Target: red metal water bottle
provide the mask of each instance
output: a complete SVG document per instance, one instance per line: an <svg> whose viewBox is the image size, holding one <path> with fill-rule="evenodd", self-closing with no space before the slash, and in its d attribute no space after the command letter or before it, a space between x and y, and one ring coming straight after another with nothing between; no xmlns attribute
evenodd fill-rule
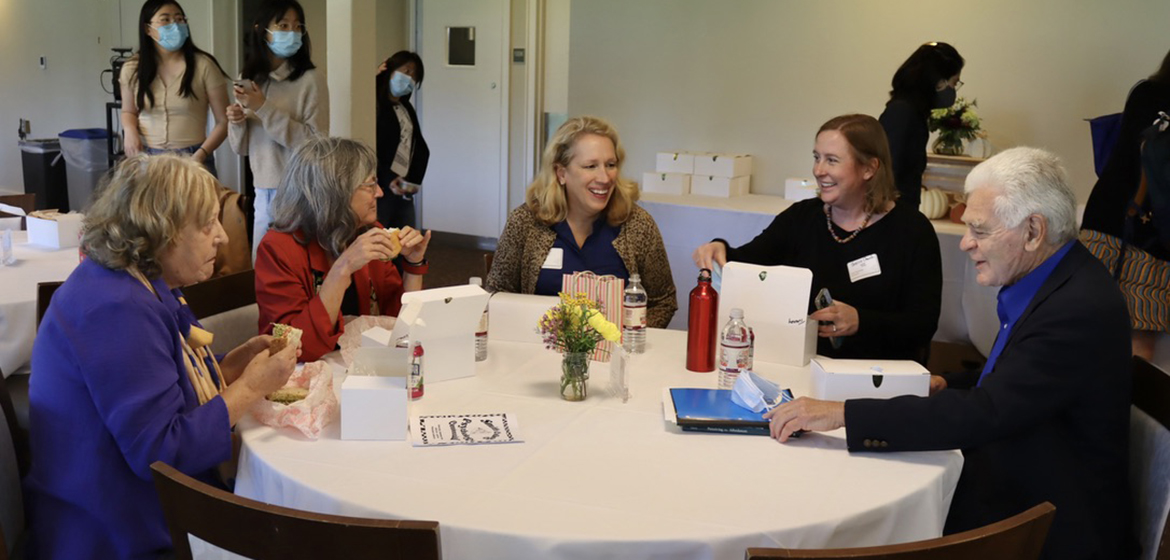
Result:
<svg viewBox="0 0 1170 560"><path fill-rule="evenodd" d="M716 343L719 332L717 326L718 294L711 284L711 270L702 269L698 278L698 285L690 292L688 326L688 337L686 367L689 371L700 372L712 372L715 368L715 356Z"/></svg>

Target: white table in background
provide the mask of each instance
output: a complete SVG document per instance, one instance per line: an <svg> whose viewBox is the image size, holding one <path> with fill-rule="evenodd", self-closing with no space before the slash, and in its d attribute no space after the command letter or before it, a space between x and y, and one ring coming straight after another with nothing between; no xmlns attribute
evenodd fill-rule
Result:
<svg viewBox="0 0 1170 560"><path fill-rule="evenodd" d="M30 360L35 333L36 293L38 282L64 281L79 264L78 248L55 249L27 244L27 231L13 231L13 250L17 263L7 266L0 266L0 370L7 376L27 366Z"/></svg>
<svg viewBox="0 0 1170 560"><path fill-rule="evenodd" d="M559 398L560 356L536 344L492 341L488 361L479 364L477 376L428 385L425 397L412 404L412 414L514 412L524 444L414 448L409 442L341 441L337 422L328 427L320 439L312 442L290 429L270 429L248 418L240 423L243 445L236 492L243 496L304 510L355 516L439 521L444 558L614 558L741 559L747 546L815 547L881 545L939 536L963 462L959 452L889 453L846 452L843 431L811 435L786 445L761 436L685 433L664 422L661 407L662 387L713 386L716 376L685 371L685 332L650 329L646 354L634 357L631 364L631 398L628 404L606 394L609 364L593 363L588 400L574 404ZM759 372L802 394L808 388L808 369L757 363Z"/></svg>

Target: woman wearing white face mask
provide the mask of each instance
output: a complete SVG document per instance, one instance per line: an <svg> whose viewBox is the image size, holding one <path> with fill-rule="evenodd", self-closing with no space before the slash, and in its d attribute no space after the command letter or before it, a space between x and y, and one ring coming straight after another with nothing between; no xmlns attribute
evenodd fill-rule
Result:
<svg viewBox="0 0 1170 560"><path fill-rule="evenodd" d="M378 217L380 222L389 227L416 227L416 221L413 194L424 178L429 160L429 149L422 135L417 114L410 101L412 94L421 86L424 76L423 62L417 54L409 51L399 51L386 60L377 71L377 130L378 176L380 185L391 192L393 196L386 196L378 200Z"/></svg>
<svg viewBox="0 0 1170 560"><path fill-rule="evenodd" d="M127 156L133 156L141 152L155 153L170 152L189 155L216 174L213 153L222 143L227 134L226 110L228 98L225 86L226 74L213 56L195 46L189 36L188 24L183 9L175 0L148 0L140 11L139 50L123 67L119 78L122 101L121 121L124 133L124 148ZM215 127L207 134L207 119L209 106L215 120Z"/></svg>
<svg viewBox="0 0 1170 560"><path fill-rule="evenodd" d="M294 0L267 0L261 4L245 40L246 52L242 78L233 87L237 102L228 107L229 139L235 153L249 156L255 189L253 239L253 256L270 223L269 206L292 152L302 143L311 137L328 135L329 121L328 89L323 76L316 72L310 57L310 39L305 27L304 9Z"/></svg>

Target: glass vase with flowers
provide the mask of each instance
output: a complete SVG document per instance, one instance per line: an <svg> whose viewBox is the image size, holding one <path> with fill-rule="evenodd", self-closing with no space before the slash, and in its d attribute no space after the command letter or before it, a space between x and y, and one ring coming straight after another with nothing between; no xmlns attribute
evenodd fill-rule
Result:
<svg viewBox="0 0 1170 560"><path fill-rule="evenodd" d="M581 401L587 397L587 388L589 361L588 356L601 340L616 342L621 338L620 328L606 319L597 302L590 299L583 293L573 294L559 293L560 303L547 311L538 322L537 330L547 348L563 352L560 390L562 398L571 401Z"/></svg>

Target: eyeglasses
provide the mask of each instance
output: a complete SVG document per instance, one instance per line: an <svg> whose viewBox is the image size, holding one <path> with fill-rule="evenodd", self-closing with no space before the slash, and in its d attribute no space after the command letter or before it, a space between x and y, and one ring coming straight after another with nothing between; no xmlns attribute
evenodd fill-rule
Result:
<svg viewBox="0 0 1170 560"><path fill-rule="evenodd" d="M160 16L152 21L156 26L163 26L175 23L183 24L187 23L187 18L183 15L180 14L175 16L165 15Z"/></svg>
<svg viewBox="0 0 1170 560"><path fill-rule="evenodd" d="M958 90L962 88L964 84L964 82L960 80L957 80L954 86L954 90Z"/></svg>
<svg viewBox="0 0 1170 560"><path fill-rule="evenodd" d="M304 32L305 26L300 23L292 24L285 22L278 22L269 27L268 31L276 31L287 32L289 31Z"/></svg>
<svg viewBox="0 0 1170 560"><path fill-rule="evenodd" d="M374 182L368 182L362 183L358 185L358 189L365 190L371 195L375 195L380 189L380 187L376 181Z"/></svg>

